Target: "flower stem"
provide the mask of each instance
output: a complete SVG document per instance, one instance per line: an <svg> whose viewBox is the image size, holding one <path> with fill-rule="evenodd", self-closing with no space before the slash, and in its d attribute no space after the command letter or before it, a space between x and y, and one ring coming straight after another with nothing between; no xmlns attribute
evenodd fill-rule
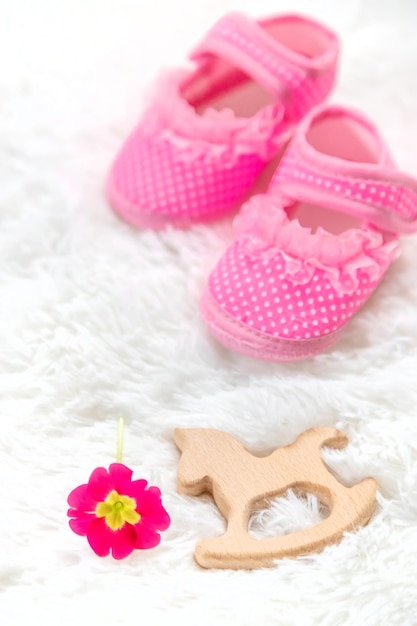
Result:
<svg viewBox="0 0 417 626"><path fill-rule="evenodd" d="M118 422L117 448L117 453L116 458L118 463L122 463L123 438L124 421L123 417L119 417Z"/></svg>

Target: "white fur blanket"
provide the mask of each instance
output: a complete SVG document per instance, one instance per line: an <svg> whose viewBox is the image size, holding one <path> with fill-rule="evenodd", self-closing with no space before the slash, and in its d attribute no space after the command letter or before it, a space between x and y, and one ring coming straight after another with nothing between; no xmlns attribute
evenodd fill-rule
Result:
<svg viewBox="0 0 417 626"><path fill-rule="evenodd" d="M248 10L256 16L295 8L320 17L338 30L344 43L340 79L332 100L362 107L382 128L401 167L417 175L417 3L413 0L289 1L187 0L0 0L0 284L1 382L0 620L6 626L28 622L35 625L170 624L177 620L186 625L412 626L417 623L416 563L417 559L417 237L404 238L401 257L335 348L311 360L293 364L270 364L248 359L223 349L209 336L199 316L198 299L207 274L230 238L230 222L162 233L138 231L120 221L109 209L103 193L104 176L116 150L139 116L148 84L162 66L178 64L210 24L228 9ZM234 434L253 452L263 454L291 441L305 429L323 424L340 427L350 438L351 445L342 452L326 452L327 463L350 485L368 474L379 481L378 510L370 524L319 555L279 562L274 568L251 572L202 570L192 558L197 540L222 533L224 522L210 499L180 496L175 489L179 454L172 439L175 426L217 428ZM69 490L86 481L93 468L113 462L118 415L126 419L124 461L136 474L161 488L172 522L158 549L136 552L126 560L100 559L67 527L66 500ZM259 514L253 522L259 536L291 530L315 519L314 509L290 497L276 502L269 513Z"/></svg>

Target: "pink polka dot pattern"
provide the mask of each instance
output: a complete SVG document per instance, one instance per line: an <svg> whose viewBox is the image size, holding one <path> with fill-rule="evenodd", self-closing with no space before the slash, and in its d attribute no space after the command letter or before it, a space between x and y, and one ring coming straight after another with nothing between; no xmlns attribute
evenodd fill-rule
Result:
<svg viewBox="0 0 417 626"><path fill-rule="evenodd" d="M246 252L244 239L239 239L231 246L222 257L209 278L209 287L211 295L223 310L242 324L274 337L285 339L304 340L318 337L334 332L346 323L358 310L376 287L377 281L370 281L365 272L358 272L358 287L353 295L345 294L340 295L332 285L324 270L316 269L310 281L304 284L297 284L288 279L282 254L278 251L273 257L269 254L264 257L252 258Z"/></svg>
<svg viewBox="0 0 417 626"><path fill-rule="evenodd" d="M155 214L169 214L173 216L185 216L192 219L206 216L217 209L231 209L242 197L253 184L265 164L257 154L244 154L235 159L234 164L228 163L227 154L221 159L208 156L190 162L184 160L170 141L147 136L140 125L128 140L113 167L113 181L117 189L123 190L123 195L129 204Z"/></svg>
<svg viewBox="0 0 417 626"><path fill-rule="evenodd" d="M269 75L274 84L274 93L278 93L277 87L284 81L291 93L287 107L278 99L274 104L262 108L250 118L240 118L227 109L221 111L209 110L200 115L181 95L182 80L193 80L193 75L183 73L174 75L154 98L151 106L119 152L111 169L107 186L108 197L114 209L128 221L138 226L159 228L164 222L176 225L187 225L194 221L216 218L239 206L254 184L264 166L275 156L293 132L300 118L310 109L325 98L333 85L337 56L337 45L331 58L320 72L312 72L301 65L304 57L298 55L299 64L288 61L285 45L274 48L272 37L256 23L240 18L230 17L220 21L209 33L206 43L209 49L210 40L219 39L235 52L236 67L243 69L248 59L257 70L254 74ZM316 30L322 28L315 23L309 26ZM200 54L207 53L203 42ZM242 29L242 23L246 24L248 30ZM304 64L308 64L309 58L305 57Z"/></svg>

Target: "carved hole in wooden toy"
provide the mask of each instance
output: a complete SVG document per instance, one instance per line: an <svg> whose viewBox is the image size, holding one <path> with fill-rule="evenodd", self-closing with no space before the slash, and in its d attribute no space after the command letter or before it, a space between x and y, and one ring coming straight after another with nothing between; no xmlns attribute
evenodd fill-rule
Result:
<svg viewBox="0 0 417 626"><path fill-rule="evenodd" d="M254 510L250 518L248 528L248 534L256 539L263 539L277 537L286 535L318 525L329 516L330 512L328 508L323 504L315 494L296 491L289 489L285 495L270 500L269 506L261 509L262 504Z"/></svg>

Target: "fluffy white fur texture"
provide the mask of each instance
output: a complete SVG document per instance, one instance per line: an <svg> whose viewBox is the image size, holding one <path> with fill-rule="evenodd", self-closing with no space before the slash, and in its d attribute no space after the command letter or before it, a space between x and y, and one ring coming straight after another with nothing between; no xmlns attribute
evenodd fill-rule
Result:
<svg viewBox="0 0 417 626"><path fill-rule="evenodd" d="M344 42L340 78L333 100L353 104L367 111L385 132L401 167L417 175L417 36L417 3L413 0L377 0L340 2L322 0L254 1L245 5L237 0L66 0L0 0L0 173L0 271L1 387L0 622L6 626L18 624L147 624L224 625L412 626L417 623L416 569L417 551L417 237L404 238L401 256L378 291L333 350L306 362L279 365L253 361L225 350L210 338L199 317L198 298L208 272L230 238L230 221L193 228L187 232L140 232L121 222L108 207L103 192L105 174L113 155L139 115L149 83L162 66L178 64L208 26L227 9L249 10L254 16L295 9L318 16L339 30ZM179 455L172 440L174 427L213 427L231 432L257 454L291 442L303 429L324 424L337 426L348 434L352 443L345 451L325 453L329 464L349 485L369 474L379 480L379 509L370 524L319 555L279 562L275 568L251 572L203 570L192 560L195 542L222 532L224 522L209 498L181 497L175 490ZM173 523L156 550L136 553L122 562L99 558L66 526L67 493L86 479L93 468L114 461L118 415L126 416L124 460L140 476L160 486ZM255 518L253 526L259 536L286 532L320 519L316 500L305 504L290 496Z"/></svg>

